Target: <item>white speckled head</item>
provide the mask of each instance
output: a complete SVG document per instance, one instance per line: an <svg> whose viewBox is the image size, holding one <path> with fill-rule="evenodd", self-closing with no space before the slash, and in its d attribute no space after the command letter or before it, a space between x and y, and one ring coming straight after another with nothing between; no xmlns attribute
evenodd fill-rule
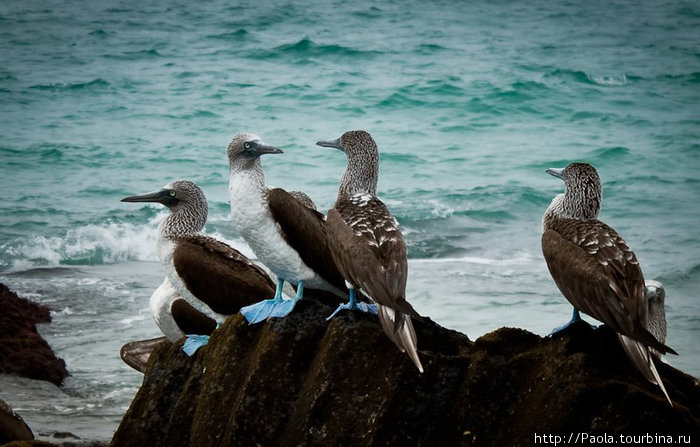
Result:
<svg viewBox="0 0 700 447"><path fill-rule="evenodd" d="M227 148L227 152L230 169L245 169L259 164L259 156L266 154L276 154L284 152L277 148L264 143L258 135L251 133L238 133L232 139Z"/></svg>
<svg viewBox="0 0 700 447"><path fill-rule="evenodd" d="M665 314L665 290L663 284L658 281L652 280L645 280L647 305L649 312L646 327L658 341L665 344L667 328L667 324Z"/></svg>
<svg viewBox="0 0 700 447"><path fill-rule="evenodd" d="M566 192L563 196L559 195L552 202L548 210L560 218L565 218L581 220L589 220L597 218L600 209L602 198L602 185L596 169L591 165L587 163L576 162L570 164L564 169L549 168L546 172L565 181Z"/></svg>
<svg viewBox="0 0 700 447"><path fill-rule="evenodd" d="M367 193L375 195L377 186L379 165L379 155L377 145L369 133L363 130L346 131L340 138L330 141L317 141L318 146L337 148L346 153L348 161L348 166L341 180L339 191L339 196L349 196L360 193Z"/></svg>
<svg viewBox="0 0 700 447"><path fill-rule="evenodd" d="M169 208L172 213L161 222L161 235L166 236L181 236L198 233L203 227L206 221L208 212L208 205L205 195L197 185L188 180L176 180L165 185L163 189L155 192L138 196L130 196L121 200L125 202L147 202L160 203Z"/></svg>

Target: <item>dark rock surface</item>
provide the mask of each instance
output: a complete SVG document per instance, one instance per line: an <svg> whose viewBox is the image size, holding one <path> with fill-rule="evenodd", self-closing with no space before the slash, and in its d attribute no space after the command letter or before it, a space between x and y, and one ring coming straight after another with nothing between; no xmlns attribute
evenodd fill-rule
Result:
<svg viewBox="0 0 700 447"><path fill-rule="evenodd" d="M45 380L60 386L68 374L64 361L56 357L49 345L38 333L36 325L40 323L47 323L51 321L49 308L19 297L7 288L4 284L0 284L0 342L0 373L11 374L38 380Z"/></svg>
<svg viewBox="0 0 700 447"><path fill-rule="evenodd" d="M106 447L107 444L101 442L91 441L70 441L57 444L52 442L45 441L39 440L34 440L32 441L14 441L3 445L0 447Z"/></svg>
<svg viewBox="0 0 700 447"><path fill-rule="evenodd" d="M2 444L17 440L33 440L34 436L31 430L24 421L4 400L0 399L0 444Z"/></svg>
<svg viewBox="0 0 700 447"><path fill-rule="evenodd" d="M425 373L420 375L406 355L399 352L383 333L375 316L346 311L328 323L324 320L333 308L306 297L290 316L250 327L240 315L232 316L212 336L210 343L190 359L180 351L182 341L157 347L150 358L141 387L110 444L116 446L514 446L535 444L535 435L567 435L579 433L617 436L638 434L685 435L696 441L700 435L700 386L696 379L662 363L657 366L675 406L671 409L658 387L647 382L628 361L613 332L604 327L594 331L585 325L575 325L554 338L543 338L520 329L502 328L471 342L466 335L440 327L428 319L415 323Z"/></svg>

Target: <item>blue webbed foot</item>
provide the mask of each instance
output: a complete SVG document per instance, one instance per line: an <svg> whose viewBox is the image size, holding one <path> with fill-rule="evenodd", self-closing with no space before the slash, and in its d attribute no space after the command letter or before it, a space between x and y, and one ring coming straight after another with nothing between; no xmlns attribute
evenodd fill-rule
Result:
<svg viewBox="0 0 700 447"><path fill-rule="evenodd" d="M282 297L282 292L284 280L278 279L274 298L266 300L247 306L241 308L240 312L250 324L254 324L266 320L280 303L284 301Z"/></svg>
<svg viewBox="0 0 700 447"><path fill-rule="evenodd" d="M291 313L299 299L297 298L290 299L285 299L280 302L275 304L268 316L268 318L276 317L281 318L286 316Z"/></svg>
<svg viewBox="0 0 700 447"><path fill-rule="evenodd" d="M261 301L252 305L246 306L240 309L240 312L250 324L254 324L266 320L277 307L285 301L281 298L274 298Z"/></svg>
<svg viewBox="0 0 700 447"><path fill-rule="evenodd" d="M297 302L303 298L304 281L299 281L297 285L297 293L295 297L291 299L284 300L281 302L276 304L269 315L271 317L281 318L286 316L292 312Z"/></svg>
<svg viewBox="0 0 700 447"><path fill-rule="evenodd" d="M250 324L254 324L272 317L283 317L291 313L297 303L303 296L303 281L299 281L297 288L297 296L292 299L282 299L282 291L284 280L278 278L278 282L275 297L271 299L265 300L255 304L241 308L240 312Z"/></svg>
<svg viewBox="0 0 700 447"><path fill-rule="evenodd" d="M549 337L557 333L562 331L572 325L581 321L583 321L581 317L578 309L574 308L571 320L565 324L561 326L557 327L550 332ZM596 329L597 326L589 324L592 329Z"/></svg>
<svg viewBox="0 0 700 447"><path fill-rule="evenodd" d="M186 355L190 357L194 355L198 349L202 347L207 345L210 338L210 335L199 335L193 334L191 335L187 335L184 343L181 349Z"/></svg>
<svg viewBox="0 0 700 447"><path fill-rule="evenodd" d="M377 313L377 308L376 304L369 304L364 302L360 302L356 301L354 289L350 289L350 300L346 303L339 305L336 309L327 319L328 320L332 319L336 314L342 310L357 310L368 313L376 315Z"/></svg>

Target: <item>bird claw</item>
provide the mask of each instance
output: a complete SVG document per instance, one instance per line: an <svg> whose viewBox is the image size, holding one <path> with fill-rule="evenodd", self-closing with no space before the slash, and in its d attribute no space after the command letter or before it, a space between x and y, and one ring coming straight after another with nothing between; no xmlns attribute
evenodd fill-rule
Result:
<svg viewBox="0 0 700 447"><path fill-rule="evenodd" d="M190 357L194 355L198 349L202 347L207 345L210 338L210 335L199 335L193 334L191 335L186 335L186 338L181 349L186 355Z"/></svg>
<svg viewBox="0 0 700 447"><path fill-rule="evenodd" d="M376 315L377 313L377 308L376 304L369 304L364 302L360 302L354 303L348 302L338 306L335 310L326 320L330 320L338 313L342 310L357 310L368 313Z"/></svg>

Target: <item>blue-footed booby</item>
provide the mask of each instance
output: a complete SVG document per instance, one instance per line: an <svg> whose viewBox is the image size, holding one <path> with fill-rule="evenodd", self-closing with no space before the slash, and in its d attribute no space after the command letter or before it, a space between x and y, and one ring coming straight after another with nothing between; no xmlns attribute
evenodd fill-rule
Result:
<svg viewBox="0 0 700 447"><path fill-rule="evenodd" d="M406 352L419 370L424 371L417 353L417 340L410 316L421 318L405 298L407 275L407 256L406 245L398 223L381 200L376 197L379 165L379 155L377 145L369 133L359 130L346 132L334 141L317 141L317 145L342 150L347 156L347 167L341 179L337 199L334 206L327 214L327 229L329 244L333 258L350 289L350 302L337 309L355 309L355 291L360 290L369 296L377 305L377 312L383 330L402 352Z"/></svg>
<svg viewBox="0 0 700 447"><path fill-rule="evenodd" d="M178 338L180 332L189 335L207 335L228 316L239 312L240 308L255 301L260 294L272 293L274 286L267 273L242 254L228 245L213 238L199 234L206 222L208 210L206 198L200 188L189 180L178 180L167 184L161 191L143 195L126 197L122 202L155 202L167 206L172 212L159 223L157 247L160 259L166 273L165 281L152 296L150 306L155 321L169 339ZM201 345L206 344L207 338L188 337L184 351L193 353Z"/></svg>
<svg viewBox="0 0 700 447"><path fill-rule="evenodd" d="M648 330L649 318L649 308L644 278L636 256L619 234L612 228L597 219L602 199L602 185L596 169L591 164L575 162L562 169L547 169L548 173L565 181L566 193L555 196L543 217L542 250L549 270L560 291L575 308L575 316L579 310L608 325L616 332L629 358L648 380L659 386L671 405L671 401L654 364L650 349L665 353L677 353L659 340Z"/></svg>
<svg viewBox="0 0 700 447"><path fill-rule="evenodd" d="M648 306L648 318L646 328L658 341L664 344L666 343L667 329L667 324L665 312L665 289L662 283L656 280L645 280L645 295ZM655 355L659 354L656 350Z"/></svg>
<svg viewBox="0 0 700 447"><path fill-rule="evenodd" d="M265 184L265 178L260 159L261 155L282 153L281 149L265 144L256 134L238 133L227 147L230 170L229 191L231 199L231 216L236 230L248 243L260 261L279 277L274 297L244 308L240 311L251 324L259 322L270 317L283 317L292 311L297 301L303 297L304 288L325 290L342 297L349 296L343 280L336 267L327 245L325 217L316 210L311 200L305 194L296 192L289 193L279 188L270 189ZM285 281L297 286L297 295L291 299L282 299L282 288Z"/></svg>

